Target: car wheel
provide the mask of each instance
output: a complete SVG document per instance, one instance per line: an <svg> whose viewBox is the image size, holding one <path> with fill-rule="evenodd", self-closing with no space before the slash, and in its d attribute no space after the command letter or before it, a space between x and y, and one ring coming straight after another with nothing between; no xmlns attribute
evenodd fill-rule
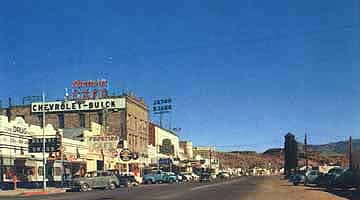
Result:
<svg viewBox="0 0 360 200"><path fill-rule="evenodd" d="M174 181L175 180L171 179L170 178L169 183L174 183Z"/></svg>
<svg viewBox="0 0 360 200"><path fill-rule="evenodd" d="M80 185L80 190L81 192L85 192L89 190L90 188L88 184L85 183Z"/></svg>
<svg viewBox="0 0 360 200"><path fill-rule="evenodd" d="M108 187L110 191L111 190L114 190L116 187L115 183L113 182L111 183L110 183Z"/></svg>

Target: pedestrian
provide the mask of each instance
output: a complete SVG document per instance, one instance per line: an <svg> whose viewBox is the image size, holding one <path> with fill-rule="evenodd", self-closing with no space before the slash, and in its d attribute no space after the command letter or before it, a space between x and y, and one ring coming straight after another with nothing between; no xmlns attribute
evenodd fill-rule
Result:
<svg viewBox="0 0 360 200"><path fill-rule="evenodd" d="M133 183L132 185L131 181L128 180L127 183L128 192L132 191L133 187Z"/></svg>

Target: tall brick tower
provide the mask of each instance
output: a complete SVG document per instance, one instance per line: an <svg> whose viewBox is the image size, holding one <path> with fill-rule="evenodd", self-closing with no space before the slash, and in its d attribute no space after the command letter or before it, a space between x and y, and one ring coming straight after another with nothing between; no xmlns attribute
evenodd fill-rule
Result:
<svg viewBox="0 0 360 200"><path fill-rule="evenodd" d="M289 133L285 136L285 142L284 146L285 152L285 160L284 164L285 174L287 177L291 172L292 170L296 170L298 164L297 155L297 143L293 134Z"/></svg>

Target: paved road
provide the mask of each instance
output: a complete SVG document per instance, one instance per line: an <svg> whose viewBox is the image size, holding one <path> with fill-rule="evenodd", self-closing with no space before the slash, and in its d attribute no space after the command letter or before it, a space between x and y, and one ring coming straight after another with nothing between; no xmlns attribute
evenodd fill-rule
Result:
<svg viewBox="0 0 360 200"><path fill-rule="evenodd" d="M170 184L143 185L130 191L124 188L119 188L115 190L95 190L83 193L77 192L72 192L43 196L22 197L12 198L10 199L35 200L43 200L47 199L56 200L241 200L314 200L340 200L344 199L323 191L316 189L301 186L297 187L293 186L285 180L280 180L280 177L242 177L239 178L221 182L214 182L207 184L196 183Z"/></svg>
<svg viewBox="0 0 360 200"><path fill-rule="evenodd" d="M83 193L77 192L70 192L45 196L19 197L13 199L18 199L29 200L34 199L38 200L42 199L63 200L130 200L172 200L200 199L215 200L232 200L239 199L239 197L243 196L256 189L256 185L262 182L264 178L258 177L254 177L250 178L246 177L242 177L234 180L206 184L198 183L167 184L145 185L134 188L131 192L124 188L119 188L115 190L95 190Z"/></svg>

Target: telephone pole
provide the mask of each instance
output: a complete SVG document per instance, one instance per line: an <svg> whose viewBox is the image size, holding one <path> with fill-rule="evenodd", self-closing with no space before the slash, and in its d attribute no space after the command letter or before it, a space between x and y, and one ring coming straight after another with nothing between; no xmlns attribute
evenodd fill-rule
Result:
<svg viewBox="0 0 360 200"><path fill-rule="evenodd" d="M307 144L307 135L305 132L304 145L305 158L306 172L308 169L308 159Z"/></svg>
<svg viewBox="0 0 360 200"><path fill-rule="evenodd" d="M209 163L210 173L211 175L212 167L212 155L211 148L210 146L209 153L209 158L210 162Z"/></svg>
<svg viewBox="0 0 360 200"><path fill-rule="evenodd" d="M43 125L42 130L43 134L42 147L43 165L43 190L46 190L46 166L45 149L45 122L46 124L45 117L45 108L44 110L43 108L42 119L42 127ZM43 91L42 96L42 103L43 107L44 109L45 100L45 95Z"/></svg>
<svg viewBox="0 0 360 200"><path fill-rule="evenodd" d="M349 164L349 168L352 169L353 165L352 158L352 137L350 136L349 138L348 151Z"/></svg>

